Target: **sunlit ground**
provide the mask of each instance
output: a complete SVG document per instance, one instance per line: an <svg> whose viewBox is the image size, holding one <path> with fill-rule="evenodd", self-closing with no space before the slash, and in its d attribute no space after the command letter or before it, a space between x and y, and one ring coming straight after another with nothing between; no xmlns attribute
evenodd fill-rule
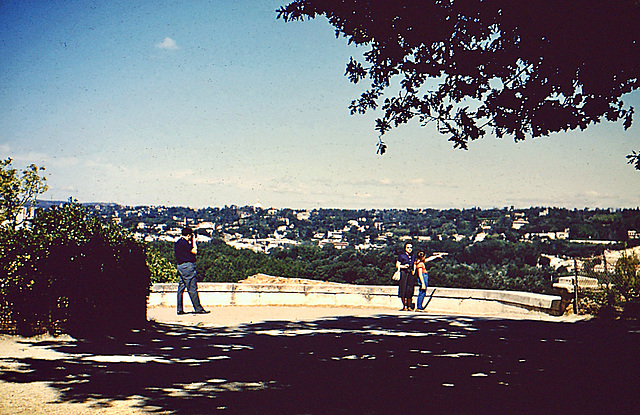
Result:
<svg viewBox="0 0 640 415"><path fill-rule="evenodd" d="M54 393L41 406L43 412L54 413L64 404L77 403L86 408L181 414L221 412L226 413L322 414L345 413L357 414L430 413L579 413L634 413L640 401L640 329L636 321L607 322L595 320L571 323L407 314L381 315L332 316L313 320L274 320L229 326L152 322L147 329L130 332L126 337L79 340L68 337L53 339L19 339L20 352L10 356L0 350L2 390L7 391L32 383L45 383Z"/></svg>

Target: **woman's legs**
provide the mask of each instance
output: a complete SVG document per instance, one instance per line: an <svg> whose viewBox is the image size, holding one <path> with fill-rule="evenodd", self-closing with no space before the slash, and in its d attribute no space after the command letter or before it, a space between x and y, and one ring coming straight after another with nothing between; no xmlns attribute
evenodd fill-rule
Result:
<svg viewBox="0 0 640 415"><path fill-rule="evenodd" d="M418 292L416 307L417 310L422 310L423 308L423 301L425 297L426 293L426 290L422 290L421 287Z"/></svg>

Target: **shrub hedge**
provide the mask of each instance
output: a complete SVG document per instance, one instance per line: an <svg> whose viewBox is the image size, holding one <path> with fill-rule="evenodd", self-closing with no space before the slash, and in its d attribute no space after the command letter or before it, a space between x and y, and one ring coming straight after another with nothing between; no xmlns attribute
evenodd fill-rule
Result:
<svg viewBox="0 0 640 415"><path fill-rule="evenodd" d="M144 246L136 241L122 228L89 215L86 209L77 203L70 202L58 207L39 211L29 227L18 229L0 228L0 267L2 274L0 281L0 330L25 335L33 335L47 331L51 333L67 332L79 336L87 336L115 332L142 325L146 322L146 306L149 293L150 273L146 263Z"/></svg>

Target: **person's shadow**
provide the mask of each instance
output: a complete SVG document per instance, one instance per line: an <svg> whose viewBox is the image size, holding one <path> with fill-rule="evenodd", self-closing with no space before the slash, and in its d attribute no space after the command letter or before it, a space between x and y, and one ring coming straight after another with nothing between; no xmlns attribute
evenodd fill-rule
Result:
<svg viewBox="0 0 640 415"><path fill-rule="evenodd" d="M2 371L0 378L6 382L21 383L45 381L58 391L61 402L96 402L103 406L117 400L138 397L144 410L185 414L202 414L222 410L226 413L249 414L320 414L497 413L623 413L634 410L640 403L640 332L635 321L562 323L420 315L395 316L381 315L373 317L339 317L306 322L266 322L230 328L200 327L152 323L146 328L118 338L49 342L43 345L66 355L53 360L32 358L10 359L20 368Z"/></svg>

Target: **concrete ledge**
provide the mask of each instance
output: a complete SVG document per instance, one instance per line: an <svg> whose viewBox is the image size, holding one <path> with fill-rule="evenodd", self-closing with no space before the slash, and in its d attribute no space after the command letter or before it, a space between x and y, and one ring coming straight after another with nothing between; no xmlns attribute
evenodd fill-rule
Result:
<svg viewBox="0 0 640 415"><path fill-rule="evenodd" d="M275 284L199 283L199 294L203 306L297 306L368 307L396 309L401 306L396 286L365 286L342 284ZM533 316L537 314L557 316L564 313L560 296L510 291L483 290L429 287L425 301L427 312L463 315L515 316L520 315ZM153 284L148 305L154 307L173 307L176 303L177 284ZM189 309L191 304L185 292L185 306ZM418 297L416 288L414 300Z"/></svg>
<svg viewBox="0 0 640 415"><path fill-rule="evenodd" d="M604 286L599 283L598 279L589 277L581 276L577 276L578 287L579 291L595 291L602 290ZM553 284L553 287L559 290L564 290L571 294L574 292L574 285L576 280L576 276L570 276L566 277L560 277L557 282Z"/></svg>

